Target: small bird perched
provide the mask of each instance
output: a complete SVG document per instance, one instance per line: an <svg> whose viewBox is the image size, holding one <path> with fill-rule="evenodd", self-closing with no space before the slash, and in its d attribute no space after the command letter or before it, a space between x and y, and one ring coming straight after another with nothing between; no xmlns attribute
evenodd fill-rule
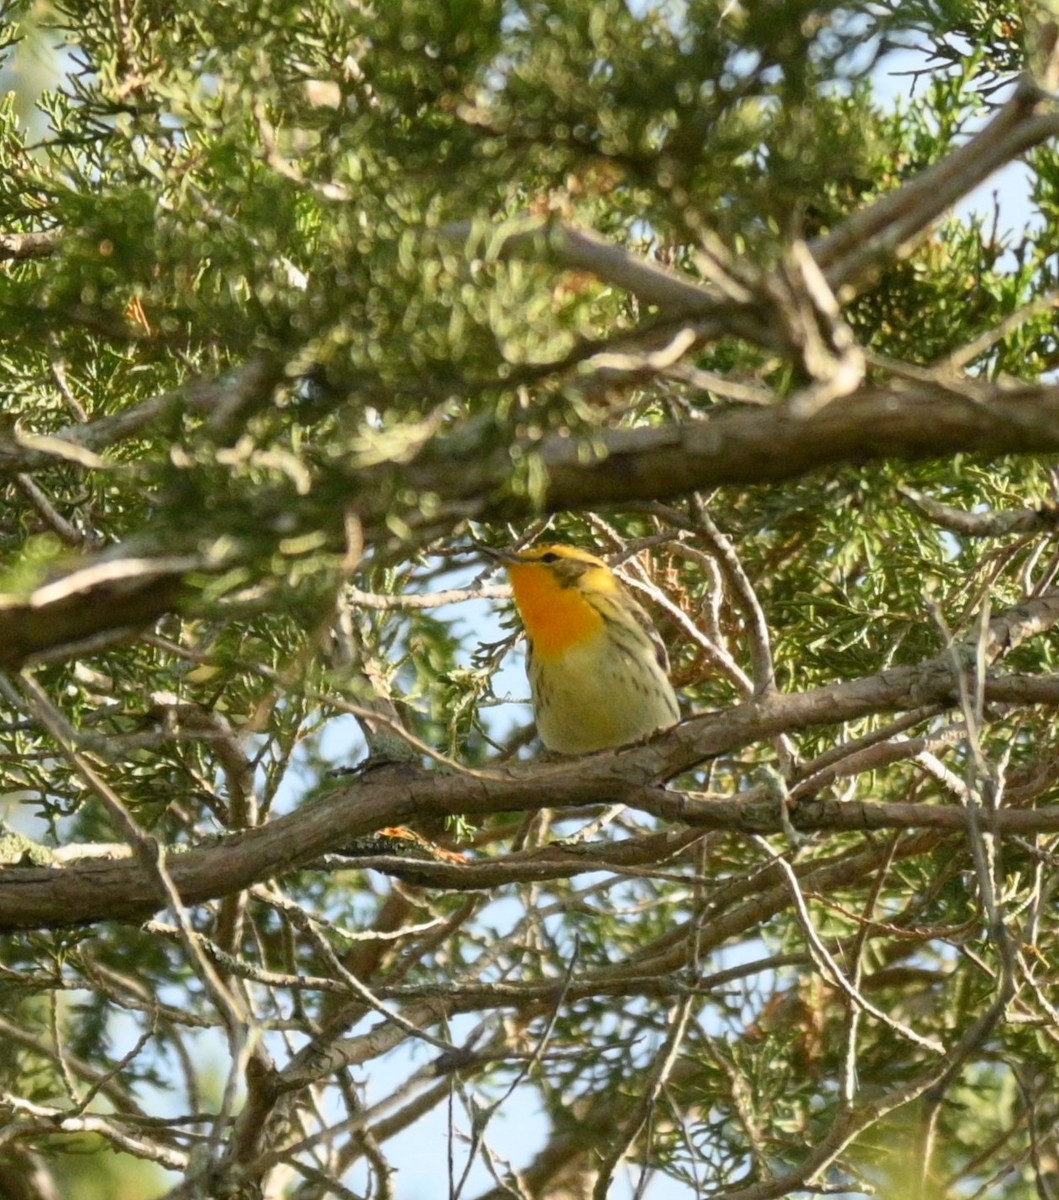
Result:
<svg viewBox="0 0 1059 1200"><path fill-rule="evenodd" d="M528 641L527 666L538 733L547 749L571 756L627 744L678 722L678 701L668 678L667 652L649 616L601 558L567 545L546 544L519 551L485 551L506 567Z"/></svg>

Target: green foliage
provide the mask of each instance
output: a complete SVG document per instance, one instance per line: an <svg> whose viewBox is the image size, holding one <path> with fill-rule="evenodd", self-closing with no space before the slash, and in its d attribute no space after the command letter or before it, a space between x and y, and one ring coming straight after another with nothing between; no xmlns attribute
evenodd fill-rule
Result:
<svg viewBox="0 0 1059 1200"><path fill-rule="evenodd" d="M55 45L59 83L35 99L44 134L30 133L23 95L0 101L0 627L84 567L181 561L181 592L161 615L53 646L0 678L0 784L10 820L49 848L127 841L119 805L174 859L225 838L235 864L270 821L356 786L401 814L413 772L333 779L396 726L415 739L409 754L446 782L459 764L469 807L489 771L534 759L528 709L501 704L518 629L474 549L545 534L615 554L665 637L687 712L724 712L765 693L822 691L935 659L993 614L1052 593L1059 564L1046 532L980 538L945 528L907 497L911 488L964 513L1042 508L1055 498L1049 460L985 454L862 462L838 452L832 469L675 498L657 466L658 501L549 513L548 438L578 447L570 468L588 478L609 434L650 429L704 437L748 398L781 406L809 382L799 302L822 338L826 322L790 281L793 246L823 238L948 155L996 111L998 87L1038 52L1036 26L998 4L571 0L209 3L5 4L0 49L17 65L20 36ZM530 1196L575 1193L625 1135L629 1162L688 1194L725 1194L791 1172L791 1186L913 1194L903 1151L935 1134L928 1193L1030 1196L1039 1147L1054 1139L1054 834L983 837L1019 971L1020 993L952 1079L922 1096L912 1087L976 1025L1006 967L970 836L950 830L820 826L808 841L778 833L762 768L805 788L789 806L797 822L818 802L961 809L969 791L1000 783L1026 816L1055 804L1052 701L978 703L968 674L964 702L883 704L853 719L773 731L674 776L619 779L590 803L546 792L557 763L535 764L553 811L405 813L413 833L354 848L354 863L300 856L296 830L280 872L154 918L4 935L0 1115L45 1162L62 1195L91 1197L86 1162L121 1196L162 1194L162 1182L121 1182L136 1157L177 1172L294 1169L289 1195L307 1200L327 1184L384 1195L386 1141L449 1097L490 1140L492 1105L534 1102L554 1160L512 1153ZM1059 157L1048 143L1027 153L1029 214L958 208L836 289L843 319L866 356L866 388L891 396L925 374L943 390L1037 382L1054 370ZM728 289L728 304L680 314L589 266L574 270L550 233L586 228L645 263ZM692 803L745 800L746 824L698 831L651 813L682 790ZM1042 628L1004 659L1003 671L1046 683L1056 670L1055 636ZM510 873L451 887L415 871L440 855L434 843ZM843 1119L885 1100L817 1175L794 1176ZM916 90L893 104L876 84L911 42ZM754 658L756 617L768 628L773 676ZM798 909L772 855L790 862L805 890ZM859 995L841 989L804 922ZM123 603L117 589L85 595L85 607ZM529 213L545 224L511 248ZM311 1079L275 1073L323 1061ZM23 254L19 235L50 239Z"/></svg>

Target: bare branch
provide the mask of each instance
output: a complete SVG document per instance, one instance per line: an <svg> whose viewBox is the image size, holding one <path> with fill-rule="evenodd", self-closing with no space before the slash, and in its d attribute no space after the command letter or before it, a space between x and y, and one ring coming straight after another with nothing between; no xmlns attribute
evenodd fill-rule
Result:
<svg viewBox="0 0 1059 1200"><path fill-rule="evenodd" d="M908 184L847 219L843 224L811 245L810 249L834 290L857 280L872 265L899 252L946 210L996 171L1029 149L1059 134L1059 113L1043 110L1049 99L1032 80L1023 79L1012 97L996 114L993 119L964 144Z"/></svg>
<svg viewBox="0 0 1059 1200"><path fill-rule="evenodd" d="M0 235L0 261L23 261L32 259L49 257L56 251L63 235L61 230L54 229L36 232L5 234Z"/></svg>
<svg viewBox="0 0 1059 1200"><path fill-rule="evenodd" d="M185 905L226 894L265 878L298 868L364 834L415 819L624 802L673 820L758 833L776 831L778 816L772 798L701 802L690 796L630 781L667 779L696 762L781 734L929 704L958 704L960 648L926 662L802 693L775 694L690 720L646 744L557 765L504 772L419 772L407 766L373 773L296 812L168 860L170 876ZM88 862L74 869L7 869L0 878L0 928L38 927L117 916L145 916L157 908L156 881L136 862L119 860ZM962 829L966 813L941 806L800 802L794 824L801 828L863 829L902 826ZM1008 611L990 622L982 649L990 661L1059 621L1059 594L1051 594ZM492 864L455 864L396 859L397 872L454 886L486 887L506 877ZM986 700L1019 695L1023 702L1058 702L1059 680L1049 678L985 681ZM1001 810L989 816L998 829L1021 833L1059 829L1059 810ZM550 877L556 866L533 864L543 878ZM535 854L564 854L552 846Z"/></svg>
<svg viewBox="0 0 1059 1200"><path fill-rule="evenodd" d="M554 435L539 446L546 483L544 504L552 511L584 508L606 503L664 499L729 484L766 482L794 478L827 465L895 459L908 461L946 457L959 452L1033 454L1059 451L1059 388L1049 385L964 384L960 393L935 382L909 383L900 388L867 387L800 421L778 408L722 413L698 424L602 431L587 439Z"/></svg>
<svg viewBox="0 0 1059 1200"><path fill-rule="evenodd" d="M102 559L40 586L27 596L0 594L0 669L15 669L42 653L58 649L72 655L78 646L100 634L116 638L148 625L175 606L184 586L185 573L205 566L197 557L149 558L135 557Z"/></svg>
<svg viewBox="0 0 1059 1200"><path fill-rule="evenodd" d="M466 242L470 254L492 259L512 257L546 257L568 269L587 271L634 294L643 302L656 305L671 316L699 315L717 306L721 297L715 289L620 247L589 230L572 228L548 217L527 216L507 222L495 229L466 221L451 224L442 230L442 236L453 241Z"/></svg>
<svg viewBox="0 0 1059 1200"><path fill-rule="evenodd" d="M1054 533L1059 531L1059 507L1048 505L1035 509L1019 509L1006 511L970 512L941 503L910 487L902 486L897 489L936 525L951 532L971 537L999 537L1019 533Z"/></svg>

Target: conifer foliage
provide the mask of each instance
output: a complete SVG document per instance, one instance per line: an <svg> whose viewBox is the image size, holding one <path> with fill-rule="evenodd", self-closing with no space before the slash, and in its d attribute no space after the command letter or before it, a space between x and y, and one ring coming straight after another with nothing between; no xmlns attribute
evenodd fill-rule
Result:
<svg viewBox="0 0 1059 1200"><path fill-rule="evenodd" d="M262 0L256 3L29 0L3 5L0 150L0 772L7 827L0 841L0 1195L20 1200L62 1197L552 1200L650 1195L745 1200L829 1192L917 1197L1059 1195L1056 1088L1059 843L1056 296L1059 207L1057 30L1043 7L933 0L644 0ZM534 738L508 592L477 546L524 545L540 537L590 548L614 563L664 635L686 719L647 743L575 759L547 758Z"/></svg>

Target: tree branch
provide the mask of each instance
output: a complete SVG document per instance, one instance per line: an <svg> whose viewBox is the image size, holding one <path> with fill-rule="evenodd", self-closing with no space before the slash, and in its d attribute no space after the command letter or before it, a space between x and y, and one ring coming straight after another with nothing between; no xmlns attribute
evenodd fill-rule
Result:
<svg viewBox="0 0 1059 1200"><path fill-rule="evenodd" d="M0 669L15 670L31 658L61 647L65 656L73 653L100 634L113 636L147 626L175 606L184 586L185 573L203 567L202 561L191 557L161 558L129 558L98 561L36 588L29 596L0 595Z"/></svg>
<svg viewBox="0 0 1059 1200"><path fill-rule="evenodd" d="M810 246L811 252L834 290L851 283L877 262L899 252L950 207L1003 166L1035 146L1059 134L1059 113L1041 110L1052 98L1029 78L1021 79L1013 96L997 112L993 119L961 146L902 187L848 218L845 222Z"/></svg>
<svg viewBox="0 0 1059 1200"><path fill-rule="evenodd" d="M939 384L906 384L897 389L867 387L805 419L795 419L781 408L731 412L689 425L602 431L587 437L553 436L539 446L545 476L544 505L551 511L671 497L730 484L755 484L793 478L823 467L891 459L911 461L952 456L957 453L1033 454L1059 451L1059 388L1047 385L968 385L957 391Z"/></svg>
<svg viewBox="0 0 1059 1200"><path fill-rule="evenodd" d="M20 261L51 256L57 249L63 235L61 230L53 229L44 231L4 234L0 235L0 261Z"/></svg>
<svg viewBox="0 0 1059 1200"><path fill-rule="evenodd" d="M184 903L192 905L244 888L257 881L304 867L366 833L412 820L621 803L694 826L757 833L781 832L784 826L772 797L703 802L656 785L691 764L786 732L839 723L875 713L959 702L959 658L949 651L931 661L805 692L777 694L692 719L650 743L520 772L424 772L398 767L377 771L271 822L168 858L169 873ZM0 873L0 929L52 927L105 919L141 919L158 909L154 881L135 860L125 858L52 869L9 868ZM437 886L487 888L517 878L547 878L601 869L600 859L558 847L549 847L504 861L462 865L395 859L391 870ZM849 804L816 800L800 802L791 820L797 829L864 830L875 828L964 828L964 810L920 805ZM1059 620L1059 595L1022 605L990 625L994 655ZM1059 808L1028 811L1002 809L989 817L999 832L1059 832ZM1011 683L986 681L985 699L1011 697ZM1059 688L1051 678L1045 694L1054 704Z"/></svg>

